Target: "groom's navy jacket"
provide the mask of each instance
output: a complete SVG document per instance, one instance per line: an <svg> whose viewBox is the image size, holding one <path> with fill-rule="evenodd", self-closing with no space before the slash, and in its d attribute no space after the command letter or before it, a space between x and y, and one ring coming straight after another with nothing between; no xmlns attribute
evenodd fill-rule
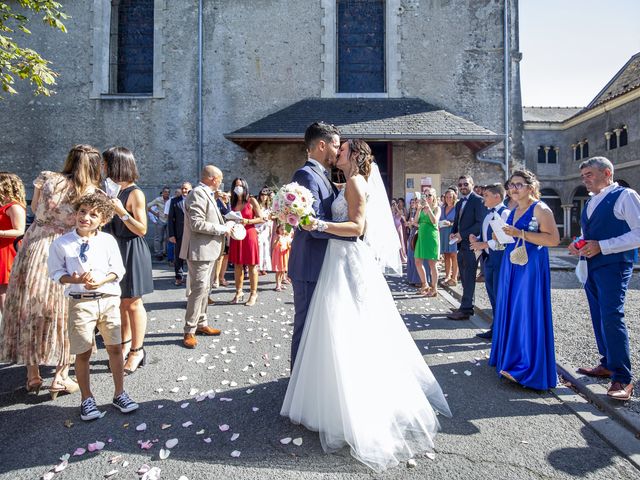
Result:
<svg viewBox="0 0 640 480"><path fill-rule="evenodd" d="M326 233L314 231L309 232L299 228L295 232L290 253L288 267L288 275L293 281L317 282L327 246L327 239L334 238L344 240L355 240L355 238L338 237ZM307 161L304 166L296 171L292 180L310 190L314 197L313 208L316 218L327 221L332 221L331 205L339 192L336 188L316 165Z"/></svg>

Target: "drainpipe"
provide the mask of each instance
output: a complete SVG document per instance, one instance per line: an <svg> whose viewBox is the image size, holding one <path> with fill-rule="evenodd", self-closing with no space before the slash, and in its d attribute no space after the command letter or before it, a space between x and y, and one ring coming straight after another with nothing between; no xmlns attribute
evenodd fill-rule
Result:
<svg viewBox="0 0 640 480"><path fill-rule="evenodd" d="M509 150L510 146L509 137L509 74L510 71L509 66L510 57L509 59L509 21L508 8L509 0L504 0L503 24L504 42L503 62L504 68L504 89L503 93L504 117L504 133L503 137L504 149L504 159L483 158L482 154L493 146L493 144L483 148L476 153L475 157L477 161L493 164L500 165L505 175L505 180L509 179Z"/></svg>
<svg viewBox="0 0 640 480"><path fill-rule="evenodd" d="M509 13L509 0L504 0L504 86L504 164L505 181L509 179L509 159L510 145L509 136L510 132L509 121L509 117L510 111L509 107L510 79L510 58Z"/></svg>
<svg viewBox="0 0 640 480"><path fill-rule="evenodd" d="M197 137L197 161L198 167L197 176L198 178L204 166L203 151L203 99L202 94L203 88L203 0L198 0L198 65L197 108L197 125L198 130Z"/></svg>

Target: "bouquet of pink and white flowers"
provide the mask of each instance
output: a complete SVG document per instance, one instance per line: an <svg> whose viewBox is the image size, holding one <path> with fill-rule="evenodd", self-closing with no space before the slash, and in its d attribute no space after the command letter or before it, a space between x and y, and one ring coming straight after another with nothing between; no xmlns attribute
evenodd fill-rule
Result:
<svg viewBox="0 0 640 480"><path fill-rule="evenodd" d="M281 223L285 224L285 228L289 231L300 224L305 225L309 223L309 216L314 213L312 206L313 202L313 197L310 191L297 183L293 182L285 185L280 188L275 196L272 207L272 212Z"/></svg>

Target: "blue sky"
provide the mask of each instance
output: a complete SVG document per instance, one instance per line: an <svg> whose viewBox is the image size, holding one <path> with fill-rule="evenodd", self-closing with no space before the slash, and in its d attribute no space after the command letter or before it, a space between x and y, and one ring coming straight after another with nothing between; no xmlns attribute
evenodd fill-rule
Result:
<svg viewBox="0 0 640 480"><path fill-rule="evenodd" d="M524 106L586 106L626 62L636 53L640 52L640 0L519 0L520 16L520 50L524 56L520 64L521 70L522 100Z"/></svg>

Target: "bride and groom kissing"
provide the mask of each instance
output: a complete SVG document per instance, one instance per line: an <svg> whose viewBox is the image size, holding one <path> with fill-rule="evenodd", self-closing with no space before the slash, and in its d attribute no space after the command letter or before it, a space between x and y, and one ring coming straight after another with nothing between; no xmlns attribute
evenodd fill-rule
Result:
<svg viewBox="0 0 640 480"><path fill-rule="evenodd" d="M280 415L319 433L323 451L330 453L349 446L354 457L378 473L420 454L434 451L434 439L439 427L436 411L447 416L452 415L441 389L416 346L399 313L383 274L390 269L401 272L399 245L381 176L367 143L361 140L341 141L339 132L333 125L317 122L309 126L304 134L309 160L294 173L293 181L309 189L313 195L314 219L295 233L291 249L288 270L293 286L295 312L291 356L291 376ZM338 186L330 181L330 169L335 166L344 173L346 184Z"/></svg>

